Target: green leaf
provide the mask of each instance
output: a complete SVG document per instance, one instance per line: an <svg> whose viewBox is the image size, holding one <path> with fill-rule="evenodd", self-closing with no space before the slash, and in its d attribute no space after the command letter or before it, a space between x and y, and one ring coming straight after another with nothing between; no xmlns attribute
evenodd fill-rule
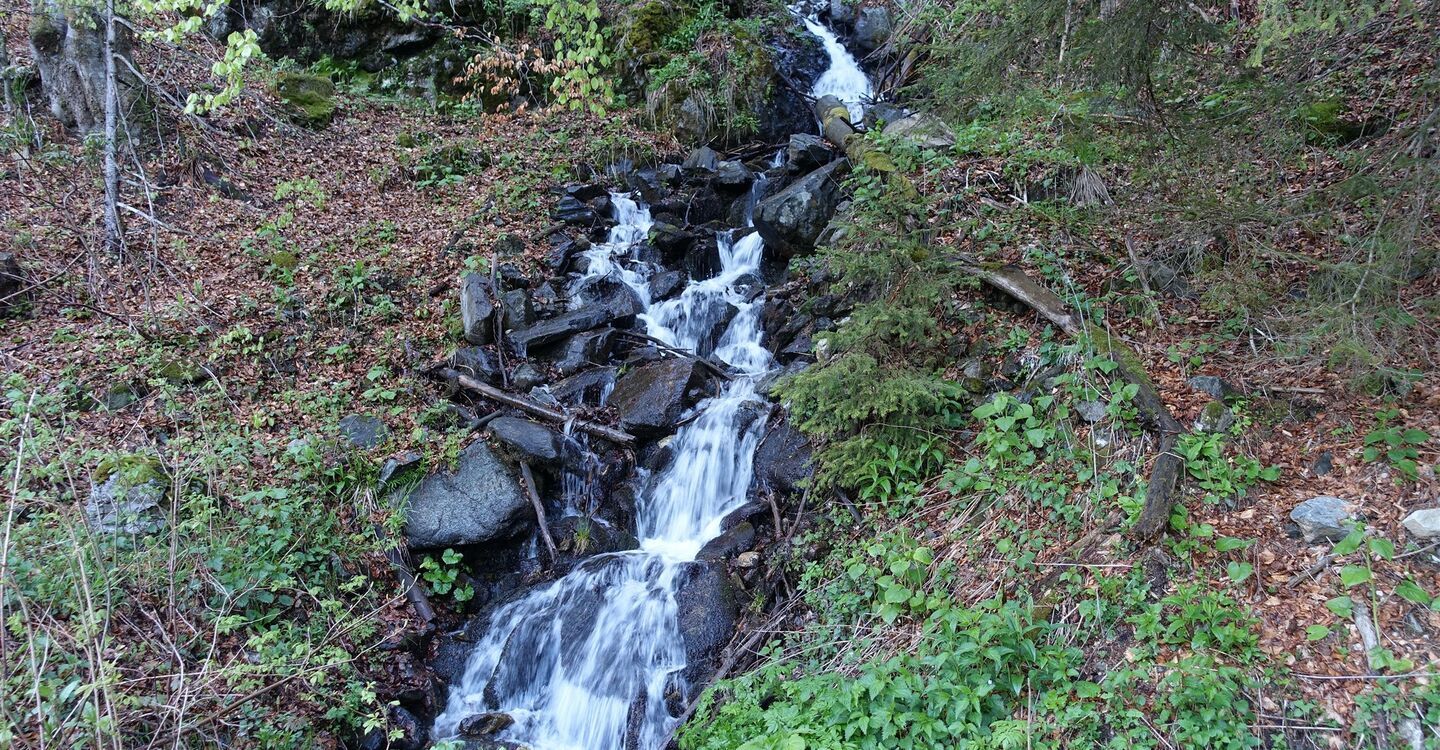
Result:
<svg viewBox="0 0 1440 750"><path fill-rule="evenodd" d="M898 604L909 600L911 596L911 591L906 587L899 585L895 585L888 588L885 592L884 599L887 604Z"/></svg>
<svg viewBox="0 0 1440 750"><path fill-rule="evenodd" d="M1038 448L1044 445L1047 435L1046 431L1042 428L1035 428L1026 431L1026 436L1031 445Z"/></svg>
<svg viewBox="0 0 1440 750"><path fill-rule="evenodd" d="M1367 582L1371 580L1371 572L1368 567L1355 565L1347 565L1342 568L1340 574L1342 585L1348 588Z"/></svg>
<svg viewBox="0 0 1440 750"><path fill-rule="evenodd" d="M1350 554L1358 549L1364 537L1364 531L1362 527L1357 527L1332 548L1332 554L1338 556Z"/></svg>
<svg viewBox="0 0 1440 750"><path fill-rule="evenodd" d="M1230 537L1221 537L1216 540L1216 548L1218 552L1224 553L1247 548L1253 544L1253 540L1242 539Z"/></svg>
<svg viewBox="0 0 1440 750"><path fill-rule="evenodd" d="M1075 692L1078 698L1086 699L1098 697L1101 693L1101 687L1097 683L1089 681L1079 681L1074 684Z"/></svg>
<svg viewBox="0 0 1440 750"><path fill-rule="evenodd" d="M1395 555L1395 546L1391 540L1379 537L1369 538L1368 545L1371 553L1384 560L1393 560Z"/></svg>
<svg viewBox="0 0 1440 750"><path fill-rule="evenodd" d="M1402 439L1404 442L1417 445L1425 442L1431 437L1426 431L1415 428L1405 429L1402 435Z"/></svg>
<svg viewBox="0 0 1440 750"><path fill-rule="evenodd" d="M1260 479L1271 482L1278 480L1281 475L1281 470L1279 466L1271 466L1262 470L1259 475Z"/></svg>
<svg viewBox="0 0 1440 750"><path fill-rule="evenodd" d="M1353 612L1354 603L1350 596L1340 596L1328 600L1325 605L1330 611L1338 616L1345 618L1350 618Z"/></svg>
<svg viewBox="0 0 1440 750"><path fill-rule="evenodd" d="M1306 629L1307 640L1313 641L1322 639L1329 635L1331 631L1326 625L1310 625Z"/></svg>
<svg viewBox="0 0 1440 750"><path fill-rule="evenodd" d="M1413 603L1424 605L1431 605L1435 600L1427 591L1420 586L1412 579L1407 579L1396 588L1395 594Z"/></svg>
<svg viewBox="0 0 1440 750"><path fill-rule="evenodd" d="M1227 575L1236 583L1240 583L1250 577L1253 572L1253 566L1247 563L1232 561L1227 566Z"/></svg>

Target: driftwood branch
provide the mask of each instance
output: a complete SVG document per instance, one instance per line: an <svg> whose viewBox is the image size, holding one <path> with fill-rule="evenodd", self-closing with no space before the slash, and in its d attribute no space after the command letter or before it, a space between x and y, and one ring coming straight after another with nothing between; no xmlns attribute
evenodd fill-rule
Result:
<svg viewBox="0 0 1440 750"><path fill-rule="evenodd" d="M536 513L538 525L543 539L549 552L552 564L559 558L556 546L548 527L548 523L543 505L538 492L531 468L527 462L520 462L521 475L525 489Z"/></svg>
<svg viewBox="0 0 1440 750"><path fill-rule="evenodd" d="M593 421L577 418L561 410L540 404L528 399L505 391L465 375L453 369L443 368L437 372L444 379L468 390L474 391L485 397L523 410L527 412L555 422L571 422L574 427L594 436L625 446L633 444L635 438L628 433Z"/></svg>
<svg viewBox="0 0 1440 750"><path fill-rule="evenodd" d="M661 351L679 357L693 360L723 380L728 381L733 380L733 376L725 370L718 364L707 358L673 346L653 336L635 331L617 330L616 333L648 342L657 347Z"/></svg>

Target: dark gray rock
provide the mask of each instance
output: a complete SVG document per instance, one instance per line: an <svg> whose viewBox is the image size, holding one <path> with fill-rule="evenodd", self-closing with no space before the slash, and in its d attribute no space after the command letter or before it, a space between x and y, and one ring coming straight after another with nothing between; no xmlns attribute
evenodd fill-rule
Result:
<svg viewBox="0 0 1440 750"><path fill-rule="evenodd" d="M737 160L728 160L719 163L712 183L719 188L727 189L732 192L740 191L748 188L754 180L754 174L741 162Z"/></svg>
<svg viewBox="0 0 1440 750"><path fill-rule="evenodd" d="M576 374L550 386L551 393L558 402L571 406L588 405L600 405L602 401L614 388L617 371L615 367L602 367Z"/></svg>
<svg viewBox="0 0 1440 750"><path fill-rule="evenodd" d="M638 314L644 310L644 304L634 292L627 287L622 287L610 298L593 302L578 309L541 322L530 327L509 332L510 342L517 352L523 354L532 348L554 343L578 333L609 325L627 325Z"/></svg>
<svg viewBox="0 0 1440 750"><path fill-rule="evenodd" d="M649 241L655 248L668 256L682 256L686 253L699 237L696 233L690 232L668 222L662 221L656 221L651 228L649 236Z"/></svg>
<svg viewBox="0 0 1440 750"><path fill-rule="evenodd" d="M1241 391L1219 376L1207 375L1190 377L1188 383L1191 387L1203 392L1217 399L1226 399L1243 395Z"/></svg>
<svg viewBox="0 0 1440 750"><path fill-rule="evenodd" d="M501 296L501 303L504 314L504 325L505 329L524 328L534 323L535 316L529 293L524 289L517 288L504 292Z"/></svg>
<svg viewBox="0 0 1440 750"><path fill-rule="evenodd" d="M540 369L530 362L523 362L515 368L511 375L511 386L522 392L528 391L546 381L546 375Z"/></svg>
<svg viewBox="0 0 1440 750"><path fill-rule="evenodd" d="M829 13L831 21L836 24L843 25L849 25L855 23L856 13L856 4L855 0L829 0Z"/></svg>
<svg viewBox="0 0 1440 750"><path fill-rule="evenodd" d="M1330 473L1333 468L1333 454L1329 451L1322 451L1311 466L1311 472L1316 476L1323 476Z"/></svg>
<svg viewBox="0 0 1440 750"><path fill-rule="evenodd" d="M716 659L733 634L738 609L736 594L720 565L696 562L688 565L676 597L678 622L687 658L685 676L690 685L702 685L708 682L717 667Z"/></svg>
<svg viewBox="0 0 1440 750"><path fill-rule="evenodd" d="M683 170L701 170L711 172L717 171L719 164L719 156L715 151L707 146L702 146L692 152L682 165Z"/></svg>
<svg viewBox="0 0 1440 750"><path fill-rule="evenodd" d="M774 249L782 258L811 251L817 239L834 214L839 198L840 179L849 169L848 161L842 159L827 165L802 178L779 193L760 202L755 209L754 223L769 248Z"/></svg>
<svg viewBox="0 0 1440 750"><path fill-rule="evenodd" d="M546 353L545 357L554 364L556 370L563 377L569 376L587 368L605 363L614 347L616 335L613 328L603 328L576 334Z"/></svg>
<svg viewBox="0 0 1440 750"><path fill-rule="evenodd" d="M423 722L411 712L400 706L391 706L389 711L390 715L390 729L399 736L388 740L388 750L420 750L425 747L427 731Z"/></svg>
<svg viewBox="0 0 1440 750"><path fill-rule="evenodd" d="M446 361L447 366L469 376L492 384L501 382L501 365L497 354L490 349L479 347L460 347Z"/></svg>
<svg viewBox="0 0 1440 750"><path fill-rule="evenodd" d="M1105 418L1107 414L1107 406L1104 402L1093 400L1083 401L1076 404L1076 413L1085 421L1089 423L1094 423L1099 422Z"/></svg>
<svg viewBox="0 0 1440 750"><path fill-rule="evenodd" d="M537 318L550 318L564 311L559 295L549 282L545 282L536 287L530 294L531 304Z"/></svg>
<svg viewBox="0 0 1440 750"><path fill-rule="evenodd" d="M533 510L512 469L501 461L485 442L476 441L462 451L455 473L442 470L428 475L405 499L405 536L412 549L427 549L492 542L515 536L533 520Z"/></svg>
<svg viewBox="0 0 1440 750"><path fill-rule="evenodd" d="M628 372L619 379L609 401L620 414L622 429L644 436L653 436L670 432L685 410L700 398L707 383L704 369L692 358L672 358L646 364Z"/></svg>
<svg viewBox="0 0 1440 750"><path fill-rule="evenodd" d="M514 722L514 718L509 714L501 712L488 712L467 717L460 721L457 730L460 736L467 738L481 738L493 735L511 726Z"/></svg>
<svg viewBox="0 0 1440 750"><path fill-rule="evenodd" d="M792 171L809 171L825 165L834 160L835 152L822 137L807 133L792 135L789 140L786 153L787 164Z"/></svg>
<svg viewBox="0 0 1440 750"><path fill-rule="evenodd" d="M867 52L873 51L884 45L889 39L893 30L893 20L889 10L886 6L868 5L859 10L855 20L855 42L863 50Z"/></svg>
<svg viewBox="0 0 1440 750"><path fill-rule="evenodd" d="M551 465L559 461L561 455L561 436L549 428L525 419L510 417L500 417L491 421L487 428L491 435L510 449L517 459L538 465Z"/></svg>
<svg viewBox="0 0 1440 750"><path fill-rule="evenodd" d="M357 447L364 449L374 448L382 443L387 435L388 431L383 421L372 415L351 414L341 419L338 424L342 436L349 442Z"/></svg>
<svg viewBox="0 0 1440 750"><path fill-rule="evenodd" d="M754 460L754 482L763 487L782 492L793 492L797 485L811 476L813 469L811 462L812 448L806 436L792 426L787 417L767 432L757 448Z"/></svg>
<svg viewBox="0 0 1440 750"><path fill-rule="evenodd" d="M1292 510L1290 517L1300 529L1304 539L1308 543L1319 541L1337 541L1347 536L1354 527L1356 519L1349 503L1342 499L1331 496L1317 496L1302 503Z"/></svg>
<svg viewBox="0 0 1440 750"><path fill-rule="evenodd" d="M593 226L599 223L601 216L592 206L571 196L567 196L560 199L550 215L552 220L578 226Z"/></svg>
<svg viewBox="0 0 1440 750"><path fill-rule="evenodd" d="M682 289L685 282L685 276L679 271L670 270L657 273L652 276L649 281L649 289L652 301L659 301L667 299Z"/></svg>
<svg viewBox="0 0 1440 750"><path fill-rule="evenodd" d="M866 107L864 118L864 124L871 129L881 128L885 125L898 122L908 117L911 113L904 108L895 104L887 102L877 102Z"/></svg>
<svg viewBox="0 0 1440 750"><path fill-rule="evenodd" d="M0 316L20 307L23 295L22 291L27 286L26 277L14 253L4 252L0 254Z"/></svg>
<svg viewBox="0 0 1440 750"><path fill-rule="evenodd" d="M706 544L697 555L698 560L712 562L728 559L753 548L756 536L755 530L752 524L747 521L742 521Z"/></svg>
<svg viewBox="0 0 1440 750"><path fill-rule="evenodd" d="M462 278L460 294L460 303L464 336L469 343L479 345L490 343L493 337L493 327L492 318L496 309L493 298L493 291L489 277L472 271Z"/></svg>
<svg viewBox="0 0 1440 750"><path fill-rule="evenodd" d="M598 198L609 197L609 189L602 183L576 183L567 185L561 188L563 194L582 202L588 202Z"/></svg>

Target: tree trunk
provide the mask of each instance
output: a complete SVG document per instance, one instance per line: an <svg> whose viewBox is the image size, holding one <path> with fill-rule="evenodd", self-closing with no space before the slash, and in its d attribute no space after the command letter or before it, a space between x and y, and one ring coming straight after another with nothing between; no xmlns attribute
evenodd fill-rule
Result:
<svg viewBox="0 0 1440 750"><path fill-rule="evenodd" d="M108 25L106 13L68 8L57 0L34 0L29 27L29 39L33 57L41 77L42 88L49 101L52 114L63 124L82 134L97 132L105 126L105 102L108 78L114 77L116 85L116 107L126 109L136 100L139 90L138 83L125 65L113 76L107 76L107 36L114 53L129 58L132 42L128 30ZM108 69L114 71L116 67L111 59Z"/></svg>
<svg viewBox="0 0 1440 750"><path fill-rule="evenodd" d="M114 0L106 0L104 23L105 34L103 48L104 70L104 174L105 196L104 219L105 245L112 253L119 254L124 252L123 228L118 212L118 203L117 122L119 102L119 84L116 67L117 39Z"/></svg>

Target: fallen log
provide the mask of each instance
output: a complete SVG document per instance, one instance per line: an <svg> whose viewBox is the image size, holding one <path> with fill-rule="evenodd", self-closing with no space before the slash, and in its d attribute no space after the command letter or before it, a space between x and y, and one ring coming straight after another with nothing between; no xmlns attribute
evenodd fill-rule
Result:
<svg viewBox="0 0 1440 750"><path fill-rule="evenodd" d="M619 445L628 446L634 444L634 437L628 433L593 421L577 418L561 410L540 404L518 395L510 393L462 374L451 368L440 368L437 373L441 378L458 386L475 392L487 398L525 411L552 421L562 423L569 422L577 429Z"/></svg>

